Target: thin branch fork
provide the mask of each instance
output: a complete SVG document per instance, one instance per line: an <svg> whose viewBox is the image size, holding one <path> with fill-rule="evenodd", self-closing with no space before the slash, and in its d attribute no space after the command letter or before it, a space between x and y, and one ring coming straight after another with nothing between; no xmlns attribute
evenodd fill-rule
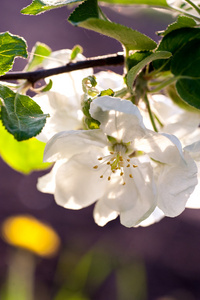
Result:
<svg viewBox="0 0 200 300"><path fill-rule="evenodd" d="M31 83L33 85L39 80L43 79L47 77L60 74L82 69L98 67L105 66L118 65L122 65L124 62L124 56L122 52L119 52L119 53L102 56L94 57L89 58L83 61L79 61L74 63L71 62L63 66L55 68L47 69L42 69L34 71L26 72L10 72L2 76L0 76L0 81L15 80L24 79Z"/></svg>

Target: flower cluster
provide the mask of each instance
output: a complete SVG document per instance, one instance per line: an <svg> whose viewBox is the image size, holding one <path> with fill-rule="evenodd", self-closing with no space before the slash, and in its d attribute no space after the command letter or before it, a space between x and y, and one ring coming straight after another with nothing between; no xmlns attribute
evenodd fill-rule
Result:
<svg viewBox="0 0 200 300"><path fill-rule="evenodd" d="M95 203L94 212L95 223L102 226L119 216L121 224L127 227L145 226L159 220L164 216L174 217L182 213L189 202L191 208L200 206L198 202L199 193L198 177L200 141L199 112L187 112L179 108L168 99L160 95L149 100L153 111L159 121L160 132L156 132L151 128L145 108L141 105L136 106L129 100L113 96L99 94L90 99L89 115L99 123L99 129L87 129L84 123L84 116L81 111L82 94L81 89L81 79L90 75L76 71L77 77L72 73L65 75L60 75L58 82L53 79L53 90L36 97L45 112L50 113L50 117L45 127L39 137L47 142L44 154L44 161L55 163L49 174L39 178L37 187L41 192L54 194L55 200L59 205L69 209L80 209ZM116 74L105 72L95 75L97 79L97 90L101 91L110 88L114 91L124 88L122 77ZM87 70L91 75L93 70Z"/></svg>

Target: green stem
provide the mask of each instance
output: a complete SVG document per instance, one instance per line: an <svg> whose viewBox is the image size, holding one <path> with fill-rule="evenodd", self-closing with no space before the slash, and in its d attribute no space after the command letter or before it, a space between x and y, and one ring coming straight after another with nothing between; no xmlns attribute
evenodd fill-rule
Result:
<svg viewBox="0 0 200 300"><path fill-rule="evenodd" d="M110 23L110 21L107 17L103 12L99 6L98 7L101 17L106 21L109 21Z"/></svg>
<svg viewBox="0 0 200 300"><path fill-rule="evenodd" d="M33 300L34 298L34 275L35 263L33 255L29 252L18 249L14 252L13 252L10 260L9 267L7 283L6 300Z"/></svg>
<svg viewBox="0 0 200 300"><path fill-rule="evenodd" d="M154 93L158 92L167 86L171 84L178 79L177 77L173 77L169 79L165 81L164 81L160 84L154 89L149 91L149 93Z"/></svg>
<svg viewBox="0 0 200 300"><path fill-rule="evenodd" d="M114 95L116 96L114 97L122 97L126 95L127 93L127 88L126 87L124 88L120 89L122 90L116 91Z"/></svg>
<svg viewBox="0 0 200 300"><path fill-rule="evenodd" d="M195 4L191 1L189 0L185 0L185 2L186 2L192 6L198 13L199 15L200 13L200 8Z"/></svg>
<svg viewBox="0 0 200 300"><path fill-rule="evenodd" d="M144 100L145 104L146 104L150 119L151 122L154 130L156 132L158 132L158 130L155 123L153 114L150 107L149 101L146 93L144 96Z"/></svg>

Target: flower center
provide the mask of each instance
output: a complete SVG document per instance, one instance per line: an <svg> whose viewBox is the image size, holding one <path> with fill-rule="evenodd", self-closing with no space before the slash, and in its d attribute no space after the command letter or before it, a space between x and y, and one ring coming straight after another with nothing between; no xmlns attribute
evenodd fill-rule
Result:
<svg viewBox="0 0 200 300"><path fill-rule="evenodd" d="M117 143L113 145L109 155L108 155L104 157L99 157L98 160L100 162L99 165L97 165L93 166L94 169L98 169L100 165L105 165L107 166L104 172L100 177L100 178L104 178L104 174L109 170L110 172L109 176L107 178L108 181L110 181L113 174L116 174L113 176L119 176L124 180L121 180L121 184L125 186L126 183L124 179L126 174L128 173L128 178L133 178L133 174L132 173L133 169L137 167L137 165L133 164L131 164L131 159L127 153L128 152L128 148L125 144L121 143Z"/></svg>

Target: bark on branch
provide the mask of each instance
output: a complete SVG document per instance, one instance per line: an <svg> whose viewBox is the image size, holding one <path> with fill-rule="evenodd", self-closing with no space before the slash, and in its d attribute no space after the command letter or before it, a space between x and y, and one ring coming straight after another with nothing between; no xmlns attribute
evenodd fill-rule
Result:
<svg viewBox="0 0 200 300"><path fill-rule="evenodd" d="M104 55L106 56L93 57L89 58L84 61L79 61L75 63L71 62L63 66L55 68L49 69L45 69L28 72L10 72L2 76L0 76L0 81L4 81L15 80L24 79L31 83L33 85L39 80L43 79L50 76L59 74L73 71L83 69L97 67L115 65L122 65L124 62L124 58L123 53L115 53L117 54Z"/></svg>

